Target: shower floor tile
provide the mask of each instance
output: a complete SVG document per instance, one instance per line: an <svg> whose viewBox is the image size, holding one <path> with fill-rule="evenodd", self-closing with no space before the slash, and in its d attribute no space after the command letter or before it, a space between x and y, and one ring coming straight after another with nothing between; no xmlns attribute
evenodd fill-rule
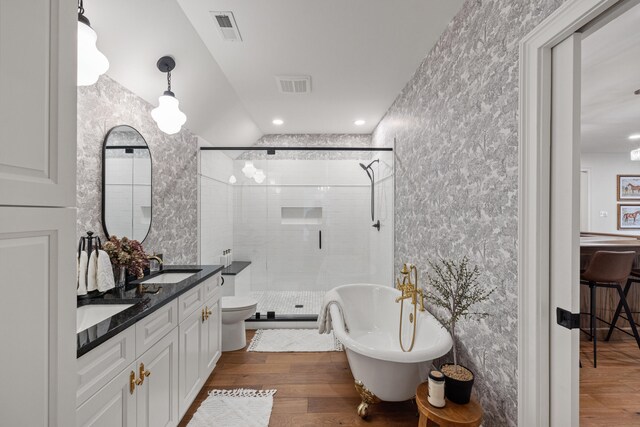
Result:
<svg viewBox="0 0 640 427"><path fill-rule="evenodd" d="M257 312L266 317L267 311L275 311L276 315L318 315L320 311L325 291L256 291L251 293L252 297L257 300Z"/></svg>

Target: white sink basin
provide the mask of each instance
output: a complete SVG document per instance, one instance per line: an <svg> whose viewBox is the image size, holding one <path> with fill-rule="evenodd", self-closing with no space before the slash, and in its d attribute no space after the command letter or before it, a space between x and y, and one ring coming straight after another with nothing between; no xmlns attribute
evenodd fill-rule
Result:
<svg viewBox="0 0 640 427"><path fill-rule="evenodd" d="M82 331L132 306L134 304L97 304L95 305L86 305L77 308L77 332Z"/></svg>
<svg viewBox="0 0 640 427"><path fill-rule="evenodd" d="M195 272L166 272L154 277L148 279L141 282L141 283L152 284L171 284L178 283L195 274Z"/></svg>

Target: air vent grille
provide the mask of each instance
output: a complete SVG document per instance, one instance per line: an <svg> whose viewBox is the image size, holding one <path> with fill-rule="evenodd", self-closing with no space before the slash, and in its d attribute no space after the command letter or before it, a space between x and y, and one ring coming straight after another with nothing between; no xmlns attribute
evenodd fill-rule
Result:
<svg viewBox="0 0 640 427"><path fill-rule="evenodd" d="M311 92L311 80L310 76L276 76L276 80L279 92L289 94L302 94Z"/></svg>
<svg viewBox="0 0 640 427"><path fill-rule="evenodd" d="M223 12L211 11L210 13L216 24L224 41L242 41L242 38L238 29L234 16L232 12Z"/></svg>

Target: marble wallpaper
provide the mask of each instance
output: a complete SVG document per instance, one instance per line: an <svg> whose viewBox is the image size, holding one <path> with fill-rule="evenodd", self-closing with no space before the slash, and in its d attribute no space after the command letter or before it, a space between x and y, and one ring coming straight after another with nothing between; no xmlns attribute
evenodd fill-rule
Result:
<svg viewBox="0 0 640 427"><path fill-rule="evenodd" d="M138 130L146 140L152 156L153 202L153 218L150 232L143 244L145 251L163 253L167 264L197 264L197 137L185 128L178 134L167 135L160 131L149 113L154 107L104 74L94 86L78 87L77 170L77 195L78 219L76 232L78 238L90 230L104 237L101 222L102 162L102 148L105 135L114 126L126 124Z"/></svg>
<svg viewBox="0 0 640 427"><path fill-rule="evenodd" d="M497 288L490 303L477 309L491 313L488 319L465 321L459 325L459 347L463 363L476 372L475 390L486 412L485 426L517 425L517 297L518 83L518 42L530 31L561 4L563 0L468 0L422 63L373 133L373 143L377 146L390 146L396 139L396 194L395 227L396 273L402 262L412 262L419 266L423 278L429 261L439 257L458 258L466 255L481 268L483 285Z"/></svg>
<svg viewBox="0 0 640 427"><path fill-rule="evenodd" d="M290 147L370 147L372 143L371 134L268 134L260 138L253 146L270 147L277 146ZM333 151L277 151L275 155L269 156L270 159L277 160L288 159L311 160L350 160L367 159L371 158L371 152ZM267 158L268 154L264 151L249 151L240 155L237 159L246 160L254 160Z"/></svg>

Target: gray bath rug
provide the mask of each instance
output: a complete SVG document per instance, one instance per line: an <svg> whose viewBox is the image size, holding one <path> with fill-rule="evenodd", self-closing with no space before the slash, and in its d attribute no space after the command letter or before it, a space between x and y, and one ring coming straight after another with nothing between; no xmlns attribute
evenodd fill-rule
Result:
<svg viewBox="0 0 640 427"><path fill-rule="evenodd" d="M237 389L233 390L210 390L209 397L200 405L187 427L268 427L273 405L273 396L277 390L262 390Z"/></svg>
<svg viewBox="0 0 640 427"><path fill-rule="evenodd" d="M321 352L342 351L344 346L337 340L333 333L327 334L319 334L317 329L261 329L257 331L250 344L247 351L262 352Z"/></svg>

